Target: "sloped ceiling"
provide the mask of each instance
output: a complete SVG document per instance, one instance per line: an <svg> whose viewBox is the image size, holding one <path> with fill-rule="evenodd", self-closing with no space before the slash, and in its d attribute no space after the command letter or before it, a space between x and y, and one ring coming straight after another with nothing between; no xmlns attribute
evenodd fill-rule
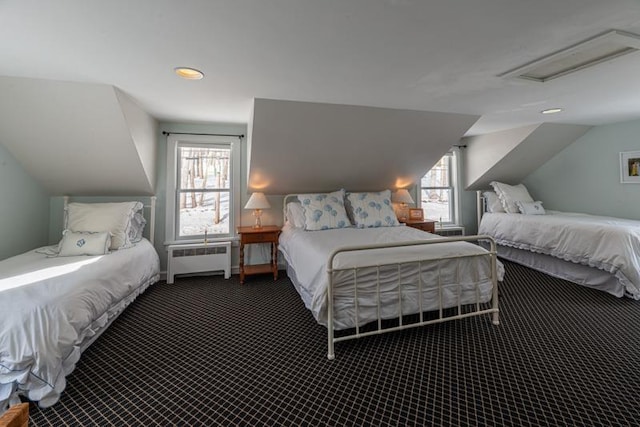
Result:
<svg viewBox="0 0 640 427"><path fill-rule="evenodd" d="M39 181L51 195L142 195L153 194L155 180L156 122L123 92L109 85L65 82L26 78L0 77L0 141L18 160L32 177Z"/></svg>
<svg viewBox="0 0 640 427"><path fill-rule="evenodd" d="M268 194L279 194L327 191L342 188L353 191L374 191L389 188L405 188L417 182L465 133L479 118L473 115L315 103L260 99L255 99L252 117L249 126L248 149L248 190L260 189Z"/></svg>
<svg viewBox="0 0 640 427"><path fill-rule="evenodd" d="M588 131L592 126L550 123L533 125L470 137L463 138L461 142L467 146L465 158L465 190L479 190L488 188L490 182L494 180L514 185L519 183L526 177Z"/></svg>

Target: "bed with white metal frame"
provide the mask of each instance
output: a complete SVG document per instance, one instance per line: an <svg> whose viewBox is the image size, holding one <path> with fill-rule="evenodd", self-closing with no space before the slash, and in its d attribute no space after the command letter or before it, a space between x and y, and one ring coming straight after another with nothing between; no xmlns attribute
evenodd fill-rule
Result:
<svg viewBox="0 0 640 427"><path fill-rule="evenodd" d="M495 242L488 236L465 236L449 238L437 238L425 233L420 240L375 244L344 246L336 248L330 253L326 262L326 271L328 282L325 301L328 350L327 356L330 360L335 358L334 346L337 342L464 318L489 314L494 325L499 325L498 288L498 273ZM456 304L443 298L444 288L453 284L441 282L440 266L444 261L477 258L488 259L489 283L489 301L481 301L480 292L476 284L475 299L472 303L462 303L462 285L458 284L459 293ZM419 256L407 261L394 260L387 263L382 259L362 265L338 265L337 258L350 253L364 253L368 251L392 251L415 246L417 250L432 246L435 250L440 245L445 245L457 242L476 242L480 240L487 241L490 246L489 250L477 251L478 245L465 244L473 247L475 253L435 256L431 253L423 259ZM350 274L353 278L351 303L354 314L354 326L348 329L344 335L335 336L336 324L336 308L338 302L335 291L336 287L344 287L344 273ZM368 287L368 293L375 287L376 318L371 322L367 321L367 328L372 330L361 331L361 313L359 293ZM424 296L427 292L424 276L423 265L435 263L438 267L437 301L430 301L425 305ZM395 326L384 326L382 322L391 319L381 313L389 308L383 306L383 300L388 300L391 292L397 293L397 313ZM398 268L397 290L389 291L388 283L381 283L381 269ZM409 283L402 283L400 270L409 264L418 265L416 277ZM290 263L289 255L283 251L289 276L300 293L300 288L294 266ZM415 302L412 309L405 311L403 307L406 301L409 287L415 293L417 288L417 308ZM375 283L358 282L359 271L375 270ZM285 223L287 204L297 195L286 195L283 204ZM429 311L437 312L437 317L426 319L424 314ZM412 314L418 317L417 321L409 320L406 324L404 317ZM454 309L456 314L450 315L445 314L445 309ZM300 232L307 233L323 233L324 231ZM386 227L400 229L405 227ZM344 290L339 293L344 296ZM339 302L344 305L344 299ZM382 286L388 290L381 290Z"/></svg>

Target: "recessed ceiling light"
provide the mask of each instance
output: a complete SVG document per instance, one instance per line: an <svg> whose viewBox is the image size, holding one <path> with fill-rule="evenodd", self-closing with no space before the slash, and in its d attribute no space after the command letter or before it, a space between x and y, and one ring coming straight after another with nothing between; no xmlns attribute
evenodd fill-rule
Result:
<svg viewBox="0 0 640 427"><path fill-rule="evenodd" d="M177 67L173 69L177 75L182 78L189 80L199 80L203 78L204 74L200 71L196 69L188 67Z"/></svg>
<svg viewBox="0 0 640 427"><path fill-rule="evenodd" d="M553 114L558 113L563 111L563 109L561 108L549 108L551 109L546 109L541 111L541 114Z"/></svg>

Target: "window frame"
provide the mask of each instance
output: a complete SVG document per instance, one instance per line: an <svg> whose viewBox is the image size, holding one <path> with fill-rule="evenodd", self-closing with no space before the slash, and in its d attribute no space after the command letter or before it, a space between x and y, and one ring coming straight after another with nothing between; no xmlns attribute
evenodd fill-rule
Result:
<svg viewBox="0 0 640 427"><path fill-rule="evenodd" d="M165 244L188 243L199 243L204 241L204 234L182 237L178 236L179 205L178 201L180 193L178 178L179 172L179 165L178 148L182 146L188 147L219 148L230 149L230 183L229 194L230 198L229 205L229 232L222 234L208 234L207 241L226 241L235 236L236 224L240 224L240 161L241 157L240 140L236 138L210 135L168 135L167 140L167 178L166 193ZM221 190L213 190L217 192Z"/></svg>
<svg viewBox="0 0 640 427"><path fill-rule="evenodd" d="M460 200L460 190L459 185L460 181L459 176L459 165L460 157L457 150L451 150L443 155L443 157L449 157L448 178L449 186L432 186L422 187L422 180L433 168L430 169L420 178L418 186L418 205L424 210L425 208L422 203L422 190L449 190L451 196L449 202L449 211L450 221L440 223L441 226L459 226L460 222L459 212ZM427 211L424 217L428 217ZM432 218L435 219L439 221L439 218ZM436 164L440 162L441 157Z"/></svg>

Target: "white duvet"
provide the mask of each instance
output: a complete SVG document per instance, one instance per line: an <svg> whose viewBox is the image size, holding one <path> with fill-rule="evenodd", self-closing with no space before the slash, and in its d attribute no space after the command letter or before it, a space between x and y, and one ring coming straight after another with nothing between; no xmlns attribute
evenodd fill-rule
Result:
<svg viewBox="0 0 640 427"><path fill-rule="evenodd" d="M65 387L65 376L72 371L82 352L95 336L141 292L159 278L159 258L153 246L146 239L131 247L100 256L49 257L34 251L0 261L0 414L11 398L15 399L18 393L24 394L44 407L54 404Z"/></svg>
<svg viewBox="0 0 640 427"><path fill-rule="evenodd" d="M498 244L548 255L571 262L590 266L613 274L625 288L627 295L635 299L640 299L640 221L554 211L547 211L547 215L529 215L498 213L484 213L478 233L492 236Z"/></svg>
<svg viewBox="0 0 640 427"><path fill-rule="evenodd" d="M326 298L329 281L327 266L330 253L337 248L358 245L404 242L437 238L441 237L405 226L359 229L355 228L315 231L307 231L286 225L280 234L279 247L289 265L293 268L295 276L293 281L307 308L311 310L317 321L323 325L327 324ZM423 311L438 309L437 268L440 268L441 279L451 284L444 287L444 302L446 307L462 304L474 303L478 297L482 303L490 300L492 287L489 257L467 258L435 262L423 262L421 269L423 282L427 284L423 292ZM485 249L473 244L464 242L447 242L449 243L354 252L339 254L334 261L334 268L345 268L432 259L441 256L486 253ZM343 329L355 326L355 318L353 306L353 275L350 270L339 274L334 285L335 329ZM359 288L364 290L357 295L360 312L358 325L377 319L377 301L374 293L376 278L375 269L364 269L358 273ZM384 292L382 318L391 318L399 316L397 265L382 270L380 275L381 291ZM404 265L401 270L402 308L404 314L417 312L419 307L417 285L418 263ZM502 280L504 269L498 264L498 279Z"/></svg>

